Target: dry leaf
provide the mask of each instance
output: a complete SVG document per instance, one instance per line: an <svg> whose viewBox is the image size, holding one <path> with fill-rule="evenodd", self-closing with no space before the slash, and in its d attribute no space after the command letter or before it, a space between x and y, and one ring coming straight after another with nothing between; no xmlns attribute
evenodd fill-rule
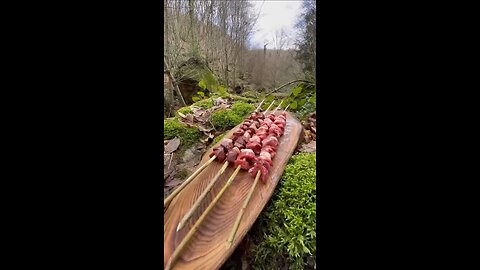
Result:
<svg viewBox="0 0 480 270"><path fill-rule="evenodd" d="M316 141L312 141L307 144L303 144L300 150L300 152L313 153L317 152L316 151Z"/></svg>
<svg viewBox="0 0 480 270"><path fill-rule="evenodd" d="M173 179L172 181L168 181L168 183L165 183L165 187L176 187L182 184L183 182L183 180L177 179Z"/></svg>
<svg viewBox="0 0 480 270"><path fill-rule="evenodd" d="M169 154L177 150L180 144L180 140L179 138L175 138L171 140L170 141L165 147L164 152L165 154Z"/></svg>

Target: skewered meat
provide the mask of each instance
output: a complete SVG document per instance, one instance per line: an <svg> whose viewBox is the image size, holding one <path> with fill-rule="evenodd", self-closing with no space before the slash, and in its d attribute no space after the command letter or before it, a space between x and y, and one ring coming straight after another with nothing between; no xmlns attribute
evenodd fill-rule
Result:
<svg viewBox="0 0 480 270"><path fill-rule="evenodd" d="M226 159L230 164L231 162L231 164L235 162L236 158L240 152L240 149L237 147L232 148L230 151L228 151Z"/></svg>
<svg viewBox="0 0 480 270"><path fill-rule="evenodd" d="M217 160L220 162L223 162L225 160L226 156L225 148L223 146L219 146L219 147L213 149L213 151L210 155L210 157L214 156L215 155Z"/></svg>
<svg viewBox="0 0 480 270"><path fill-rule="evenodd" d="M249 141L250 142L256 142L260 144L261 143L261 139L258 135L254 134L256 135L253 135Z"/></svg>
<svg viewBox="0 0 480 270"><path fill-rule="evenodd" d="M244 132L242 139L243 138L245 142L248 142L250 140L251 136L250 132L246 131L245 130L245 134Z"/></svg>
<svg viewBox="0 0 480 270"><path fill-rule="evenodd" d="M231 150L234 146L232 139L223 139L222 143L221 141L221 146L223 146L227 151Z"/></svg>
<svg viewBox="0 0 480 270"><path fill-rule="evenodd" d="M273 122L271 119L267 118L262 122L262 126L266 126L269 127Z"/></svg>
<svg viewBox="0 0 480 270"><path fill-rule="evenodd" d="M240 128L236 130L233 134L235 136L242 136L244 132L245 131Z"/></svg>
<svg viewBox="0 0 480 270"><path fill-rule="evenodd" d="M241 149L241 151L237 158L234 162L235 167L236 167L240 166L242 170L249 170L253 164L254 159L255 161L255 156L254 152L250 149Z"/></svg>
<svg viewBox="0 0 480 270"><path fill-rule="evenodd" d="M266 146L269 145L275 147L278 145L278 139L274 136L270 136L268 137L264 140L262 142L262 146Z"/></svg>
<svg viewBox="0 0 480 270"><path fill-rule="evenodd" d="M259 154L261 152L262 146L260 143L256 142L251 142L251 141L246 144L245 148L250 149L256 154Z"/></svg>

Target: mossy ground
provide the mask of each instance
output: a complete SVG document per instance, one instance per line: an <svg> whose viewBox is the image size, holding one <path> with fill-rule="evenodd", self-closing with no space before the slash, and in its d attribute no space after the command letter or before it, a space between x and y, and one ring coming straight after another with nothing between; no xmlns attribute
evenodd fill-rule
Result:
<svg viewBox="0 0 480 270"><path fill-rule="evenodd" d="M194 106L200 107L205 109L209 109L209 108L213 107L213 100L212 98L208 98L196 102L191 105Z"/></svg>
<svg viewBox="0 0 480 270"><path fill-rule="evenodd" d="M283 265L288 265L290 270L313 269L316 259L316 155L302 153L293 156L286 167L279 186L266 210L260 217L255 226L256 235L259 239L253 251L253 269L282 269Z"/></svg>
<svg viewBox="0 0 480 270"><path fill-rule="evenodd" d="M169 119L164 120L164 140L172 139L176 137L180 138L181 142L180 148L184 149L192 145L200 140L202 133L197 129L188 127L184 124L179 121L175 118Z"/></svg>
<svg viewBox="0 0 480 270"><path fill-rule="evenodd" d="M242 122L246 116L252 112L256 108L252 105L247 103L239 102L235 102L230 109L220 110L213 113L211 120L216 129L226 130L234 127Z"/></svg>
<svg viewBox="0 0 480 270"><path fill-rule="evenodd" d="M185 115L191 113L192 113L192 111L190 107L188 106L184 107L183 107L177 110L177 112L179 112Z"/></svg>

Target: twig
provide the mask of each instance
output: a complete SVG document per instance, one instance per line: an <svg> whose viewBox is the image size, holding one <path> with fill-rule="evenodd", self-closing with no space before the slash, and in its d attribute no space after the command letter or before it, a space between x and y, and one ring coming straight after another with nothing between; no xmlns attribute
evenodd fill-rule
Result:
<svg viewBox="0 0 480 270"><path fill-rule="evenodd" d="M170 157L170 161L168 166L167 169L169 169L172 161L173 159L174 153L171 153Z"/></svg>

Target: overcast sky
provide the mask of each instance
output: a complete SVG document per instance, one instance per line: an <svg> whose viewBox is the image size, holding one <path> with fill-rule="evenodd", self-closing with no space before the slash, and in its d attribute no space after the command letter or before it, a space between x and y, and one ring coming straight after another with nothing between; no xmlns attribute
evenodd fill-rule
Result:
<svg viewBox="0 0 480 270"><path fill-rule="evenodd" d="M254 1L252 0L256 14L261 13L256 26L256 30L252 36L251 45L255 48L262 48L265 43L270 42L269 46L266 47L273 49L273 36L277 30L278 32L283 28L289 37L289 43L286 48L293 48L293 42L295 38L295 31L294 26L298 17L299 17L302 1L268 1L270 0L262 1Z"/></svg>

